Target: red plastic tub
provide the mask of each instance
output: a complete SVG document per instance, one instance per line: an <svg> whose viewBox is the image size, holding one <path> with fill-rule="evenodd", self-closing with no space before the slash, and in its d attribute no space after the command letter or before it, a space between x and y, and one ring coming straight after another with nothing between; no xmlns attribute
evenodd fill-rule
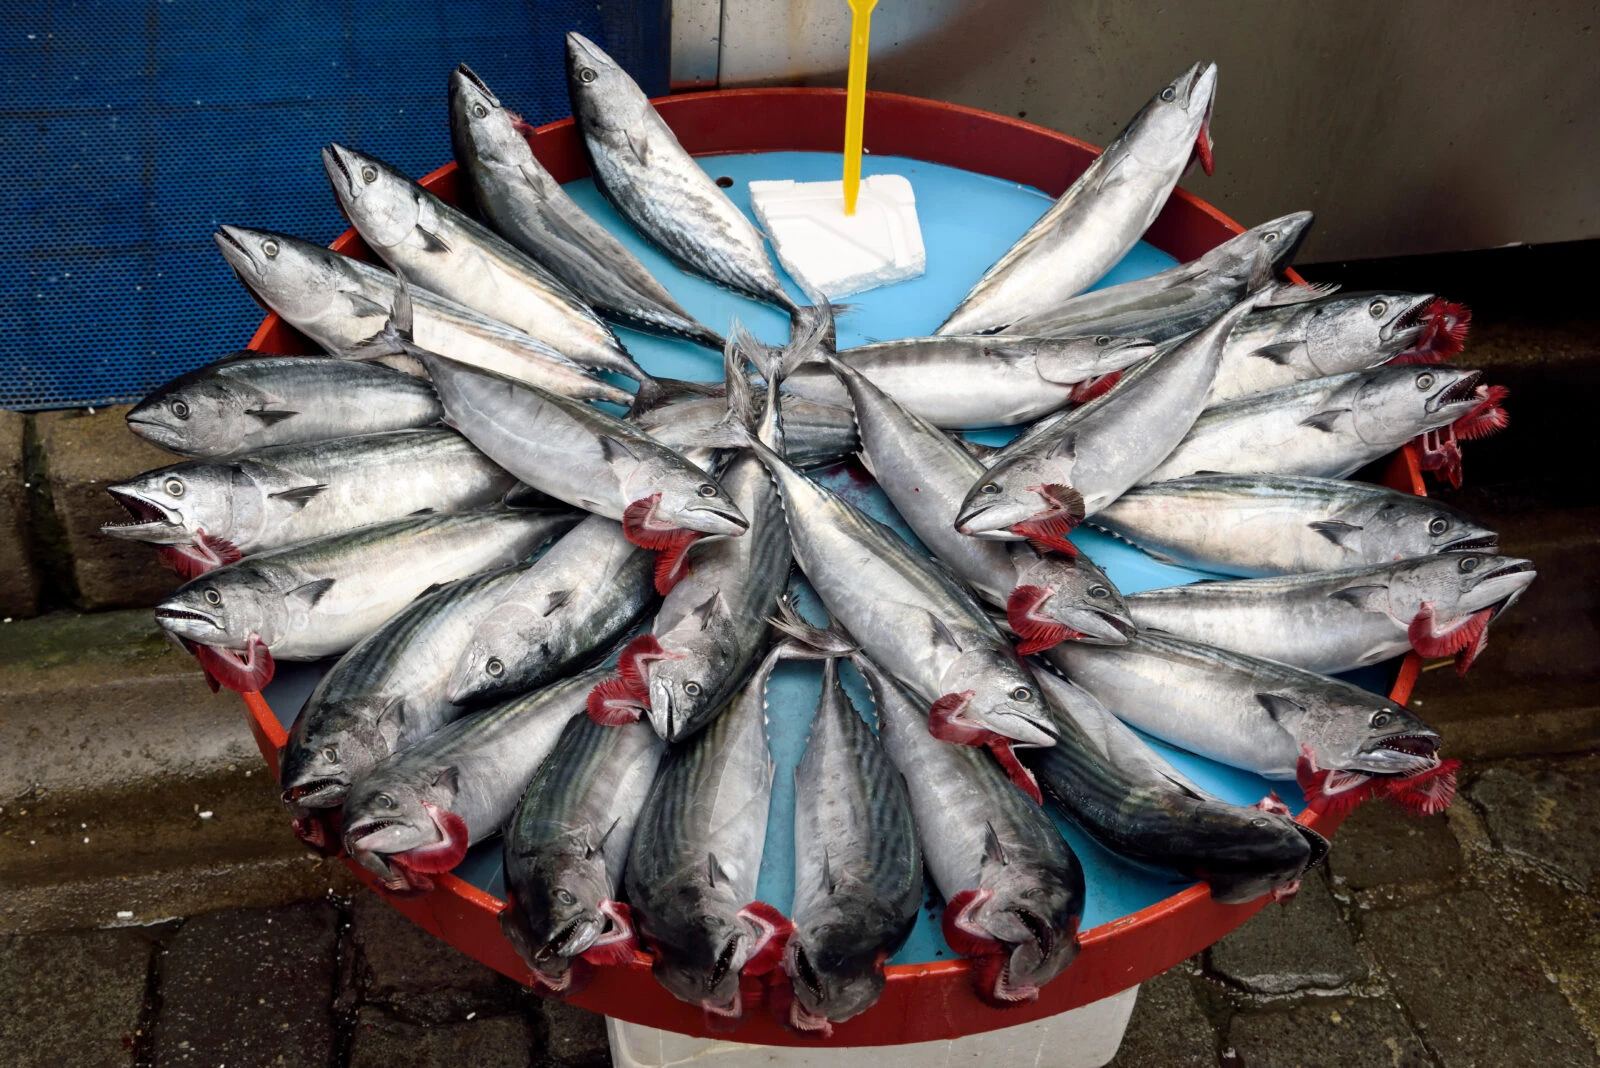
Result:
<svg viewBox="0 0 1600 1068"><path fill-rule="evenodd" d="M1201 883L1134 914L1083 932L1080 958L1034 1002L1003 1010L987 1006L973 995L965 959L889 967L887 989L876 1007L835 1028L830 1039L800 1038L754 1006L736 1030L714 1036L771 1045L879 1045L947 1039L1027 1022L1088 1004L1142 982L1217 941L1263 907L1270 897L1245 905L1217 905ZM875 154L904 156L987 174L1060 195L1099 152L1084 142L1025 122L956 105L875 92L867 96L866 149ZM844 119L844 92L830 89L759 89L701 93L660 99L655 105L686 147L696 155L790 150L837 151ZM453 876L443 875L435 890L420 898L389 900L403 914L479 961L519 981L530 984L532 975L500 933L497 916L506 903ZM681 1002L657 985L642 954L629 965L596 969L594 982L571 999L576 1004L623 1020L692 1035L710 1036L698 1007ZM1193 259L1244 228L1186 191L1178 190L1144 239L1183 262ZM589 173L573 122L568 119L538 129L533 145L540 161L563 183ZM256 740L273 772L287 735L260 693L244 694ZM285 353L316 351L308 341L273 314L267 317L248 344L252 350ZM1425 494L1414 448L1408 446L1391 460L1384 482L1402 491ZM458 200L458 171L452 162L421 180L445 200ZM1401 704L1408 699L1420 666L1413 653L1404 659L1390 696ZM332 248L377 262L352 229L334 241ZM1330 837L1340 819L1304 813L1302 821ZM759 1006L761 987L751 979L744 990L747 1005ZM355 875L382 895L372 876L347 860Z"/></svg>

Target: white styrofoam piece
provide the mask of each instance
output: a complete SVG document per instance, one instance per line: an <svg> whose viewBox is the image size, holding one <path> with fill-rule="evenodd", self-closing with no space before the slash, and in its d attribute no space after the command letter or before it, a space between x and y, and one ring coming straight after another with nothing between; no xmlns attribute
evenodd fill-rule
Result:
<svg viewBox="0 0 1600 1068"><path fill-rule="evenodd" d="M614 1068L744 1068L759 1065L763 1068L951 1068L990 1064L1037 1068L1099 1068L1115 1056L1134 1006L1137 985L1093 1003L1041 1020L950 1040L887 1046L833 1048L765 1046L694 1037L606 1018Z"/></svg>
<svg viewBox="0 0 1600 1068"><path fill-rule="evenodd" d="M842 182L755 181L749 184L752 207L784 268L813 299L835 299L921 275L927 265L912 185L903 175L884 174L864 177L860 185L855 216L844 215Z"/></svg>

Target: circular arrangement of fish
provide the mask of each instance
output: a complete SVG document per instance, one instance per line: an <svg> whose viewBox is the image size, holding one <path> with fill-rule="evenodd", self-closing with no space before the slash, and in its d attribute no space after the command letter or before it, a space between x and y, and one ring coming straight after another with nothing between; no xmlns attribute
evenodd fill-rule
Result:
<svg viewBox="0 0 1600 1068"><path fill-rule="evenodd" d="M216 244L243 283L326 356L233 355L162 386L128 415L135 433L187 459L110 489L132 519L105 532L150 543L187 581L155 614L221 687L259 691L283 662L339 656L306 701L280 757L283 799L300 837L322 853L345 852L396 894L425 893L481 840L503 841L506 935L546 991L560 996L643 950L663 987L723 1024L743 1018L742 977L766 976L769 1008L791 1029L813 1035L871 1009L933 883L948 949L971 958L974 995L997 1006L1028 1001L1074 962L1086 896L1085 869L1043 805L1118 856L1208 886L1222 903L1288 895L1330 847L1272 794L1248 808L1212 796L1145 742L1144 736L1299 789L1314 812L1383 797L1425 814L1450 804L1455 776L1434 731L1404 707L1334 676L1412 651L1470 666L1494 620L1533 580L1531 563L1498 555L1496 535L1450 507L1347 477L1414 440L1425 468L1459 484L1462 442L1505 426L1504 391L1443 362L1462 350L1469 313L1430 294L1338 293L1281 276L1312 220L1304 211L1257 225L1190 262L1085 293L1133 249L1194 159L1209 173L1215 65L1197 64L1163 87L1098 159L979 280L934 335L836 348L835 308L788 295L753 224L684 149L625 72L576 33L567 40L572 105L597 186L620 216L683 271L779 309L791 323L787 343L767 345L735 322L701 323L534 158L525 125L465 65L450 77L451 140L481 218L462 213L381 161L333 144L322 155L338 205L389 270L280 234L224 225ZM823 687L794 783L794 897L786 913L756 894L772 795L767 686L784 661L820 661ZM1092 526L1164 560L1228 579L1123 596L1073 538ZM612 322L720 352L723 384L652 377L622 345ZM815 472L857 457L920 546L869 515ZM1023 427L1007 445L979 446L959 431ZM844 663L871 694L869 711L842 686Z"/></svg>

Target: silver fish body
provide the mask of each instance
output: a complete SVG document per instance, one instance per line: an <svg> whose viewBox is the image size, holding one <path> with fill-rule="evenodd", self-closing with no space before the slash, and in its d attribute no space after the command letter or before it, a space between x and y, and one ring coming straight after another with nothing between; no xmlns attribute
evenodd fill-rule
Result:
<svg viewBox="0 0 1600 1068"><path fill-rule="evenodd" d="M411 747L388 757L353 785L343 807L343 836L346 849L357 862L385 880L391 890L410 891L431 889L431 875L452 870L463 858L468 848L503 828L536 771L557 743L570 719L582 715L589 677L581 675L456 720Z"/></svg>
<svg viewBox="0 0 1600 1068"><path fill-rule="evenodd" d="M1240 398L1289 386L1301 381L1369 369L1389 362L1414 344L1424 334L1423 310L1436 299L1430 294L1339 293L1306 304L1264 309L1245 317L1228 340L1219 369L1207 399L1208 408Z"/></svg>
<svg viewBox="0 0 1600 1068"><path fill-rule="evenodd" d="M551 681L620 637L654 602L652 553L630 543L617 522L592 514L566 533L505 591L501 599L484 614L463 646L446 682L450 701L461 702L511 694Z"/></svg>
<svg viewBox="0 0 1600 1068"><path fill-rule="evenodd" d="M826 1030L829 1023L848 1020L877 1002L886 982L882 963L902 946L913 925L922 900L923 870L910 799L904 780L838 684L835 660L825 661L822 698L795 776L795 891L791 914L795 929L785 948L784 965L794 996L789 1023L803 1030Z"/></svg>
<svg viewBox="0 0 1600 1068"><path fill-rule="evenodd" d="M961 429L1030 423L1081 398L1090 383L1136 364L1154 354L1155 346L1139 338L1100 336L1041 338L986 335L914 338L862 346L839 353L838 359L859 371L908 410L942 429ZM784 391L824 404L848 406L850 396L824 364L812 363L797 369L783 381Z"/></svg>
<svg viewBox="0 0 1600 1068"><path fill-rule="evenodd" d="M373 340L382 336L401 297L400 281L390 272L306 241L280 234L224 225L214 237L221 253L254 297L334 356L367 355ZM594 376L545 342L507 324L431 292L413 287L409 291L411 339L418 347L503 376L583 400L603 400L628 405L633 395ZM410 373L422 374L421 365L411 356L395 354L381 357Z"/></svg>
<svg viewBox="0 0 1600 1068"><path fill-rule="evenodd" d="M581 366L611 371L646 382L649 378L623 350L615 335L586 303L550 273L504 239L383 162L335 143L323 150L323 163L342 210L369 246L412 283L528 333Z"/></svg>
<svg viewBox="0 0 1600 1068"><path fill-rule="evenodd" d="M1030 755L1029 760L1044 785L1069 818L1108 849L1122 857L1208 882L1213 899L1225 904L1243 904L1271 891L1291 892L1305 871L1321 862L1330 847L1325 838L1286 815L1229 804L1206 793L1182 775L1087 692L1045 670L1035 672L1062 733L1057 745Z"/></svg>
<svg viewBox="0 0 1600 1068"><path fill-rule="evenodd" d="M430 385L418 378L381 365L323 357L264 355L242 351L159 385L126 415L130 430L155 445L184 456L219 459L249 454L263 448L324 441L347 436L421 427L437 422L443 411Z"/></svg>
<svg viewBox="0 0 1600 1068"><path fill-rule="evenodd" d="M1000 332L1005 335L1028 334L1049 337L1090 334L1139 337L1158 342L1182 336L1204 327L1245 296L1260 256L1266 254L1274 271L1286 268L1314 220L1312 212L1296 212L1267 222L1240 233L1193 260L1146 277L1074 296L1052 307L1033 310Z"/></svg>
<svg viewBox="0 0 1600 1068"><path fill-rule="evenodd" d="M619 906L624 869L635 825L658 768L665 747L645 723L603 728L582 714L568 719L556 744L533 777L506 826L503 855L508 907L501 915L502 930L543 984L558 994L571 987L574 958L604 956L602 962L630 957L637 943L626 907Z"/></svg>
<svg viewBox="0 0 1600 1068"><path fill-rule="evenodd" d="M1362 482L1274 475L1194 475L1134 488L1093 518L1092 522L1162 560L1227 575L1251 577L1325 571L1380 564L1438 553L1473 550L1494 552L1499 537L1451 505Z"/></svg>
<svg viewBox="0 0 1600 1068"><path fill-rule="evenodd" d="M815 402L798 396L782 395L780 399L786 458L797 467L808 468L839 462L855 453L859 447L854 416L848 408ZM726 405L722 396L686 396L632 415L639 427L668 447L680 451L696 447L704 441L707 433L721 421L726 413Z"/></svg>
<svg viewBox="0 0 1600 1068"><path fill-rule="evenodd" d="M446 686L455 657L476 624L519 576L515 568L470 576L417 599L350 650L320 680L297 717L279 759L279 778L285 805L300 819L310 810L341 806L351 785L385 757L427 737L466 710L450 701Z"/></svg>
<svg viewBox="0 0 1600 1068"><path fill-rule="evenodd" d="M1272 474L1343 478L1427 431L1448 425L1471 412L1483 399L1476 394L1481 372L1442 366L1407 365L1319 378L1233 401L1204 411L1169 455L1142 479L1147 484L1198 473Z"/></svg>
<svg viewBox="0 0 1600 1068"><path fill-rule="evenodd" d="M1342 672L1390 659L1413 649L1411 630L1423 616L1427 632L1447 633L1468 624L1469 618L1485 610L1484 625L1517 598L1536 577L1531 561L1476 553L1451 553L1358 569L1228 582L1211 582L1149 591L1128 598L1128 608L1140 626L1327 674Z"/></svg>
<svg viewBox="0 0 1600 1068"><path fill-rule="evenodd" d="M645 330L684 338L720 351L724 339L693 319L626 247L578 206L535 156L515 114L506 109L482 81L463 64L450 77L450 120L455 156L472 185L476 201L486 220L496 231L571 288L601 314Z"/></svg>
<svg viewBox="0 0 1600 1068"><path fill-rule="evenodd" d="M271 447L227 462L190 461L145 473L135 480L106 487L136 521L102 527L104 534L171 547L206 541L224 543L232 558L432 510L443 512L466 511L502 500L516 481L455 432L442 427L388 432L310 444Z"/></svg>
<svg viewBox="0 0 1600 1068"><path fill-rule="evenodd" d="M799 306L785 293L766 252L761 234L686 151L634 81L596 45L577 33L567 34L567 75L573 111L598 189L639 232L687 270L740 293L775 306L794 316Z"/></svg>
<svg viewBox="0 0 1600 1068"><path fill-rule="evenodd" d="M1198 144L1209 154L1208 123L1217 76L1216 64L1195 64L1155 96L1077 180L977 283L936 332L942 334L974 334L1006 327L1041 308L1057 305L1085 290L1119 262L1154 221L1189 164Z"/></svg>

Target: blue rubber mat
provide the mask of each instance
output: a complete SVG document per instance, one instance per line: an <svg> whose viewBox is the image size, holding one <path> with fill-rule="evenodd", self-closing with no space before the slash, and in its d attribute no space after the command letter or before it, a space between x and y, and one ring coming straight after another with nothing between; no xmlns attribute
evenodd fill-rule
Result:
<svg viewBox="0 0 1600 1068"><path fill-rule="evenodd" d="M446 95L448 74L459 61L469 63L507 103L535 123L567 115L563 34L574 29L603 44L652 92L666 92L665 0L416 0L403 4L361 0L332 4L309 0L109 0L82 2L0 0L0 143L11 174L0 222L0 408L35 409L134 400L168 378L243 346L260 315L214 249L210 234L222 221L280 230L325 244L344 229L317 155L330 139L348 143L419 176L450 158Z"/></svg>

